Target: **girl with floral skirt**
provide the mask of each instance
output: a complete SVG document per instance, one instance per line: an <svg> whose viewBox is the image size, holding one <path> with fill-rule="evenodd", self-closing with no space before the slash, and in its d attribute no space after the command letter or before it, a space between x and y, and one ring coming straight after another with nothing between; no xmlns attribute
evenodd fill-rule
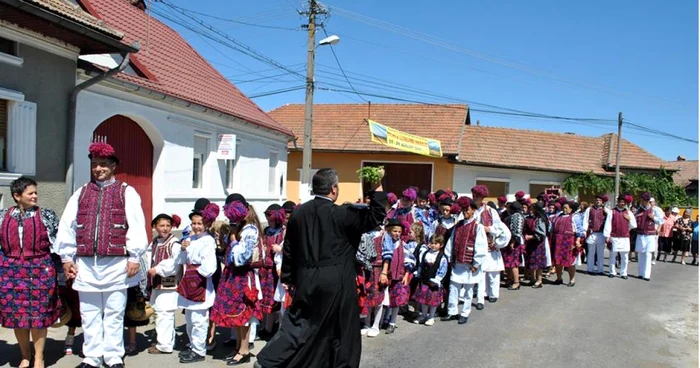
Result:
<svg viewBox="0 0 700 368"><path fill-rule="evenodd" d="M421 307L421 317L419 322L431 327L434 323L435 312L443 300L442 279L446 276L448 268L448 261L444 254L445 239L443 235L433 235L429 243L429 249L422 252L419 257L418 266L416 272L416 278L419 282L414 297Z"/></svg>
<svg viewBox="0 0 700 368"><path fill-rule="evenodd" d="M265 215L268 225L263 232L264 259L259 270L259 275L262 295L262 299L259 304L262 313L265 319L265 328L260 334L262 339L268 339L271 337L274 324L273 312L275 305L275 296L277 284L279 278L277 273L274 259L276 254L281 254L283 244L285 235L285 211L280 205L272 204L265 210Z"/></svg>

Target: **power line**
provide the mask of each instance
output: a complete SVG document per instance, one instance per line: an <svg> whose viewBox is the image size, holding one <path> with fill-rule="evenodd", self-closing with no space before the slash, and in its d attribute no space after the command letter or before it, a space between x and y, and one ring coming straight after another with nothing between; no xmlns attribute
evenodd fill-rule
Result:
<svg viewBox="0 0 700 368"><path fill-rule="evenodd" d="M340 71L341 71L343 76L352 90L356 93L358 97L360 97L363 101L368 102L364 97L358 93L357 92L355 88L348 78L338 58L334 49L333 44L329 45L332 53ZM326 29L322 24L321 27L326 37L329 37L328 33Z"/></svg>
<svg viewBox="0 0 700 368"><path fill-rule="evenodd" d="M626 119L622 121L633 129L635 129L646 132L666 137L680 140L692 143L698 143L698 141L684 137L679 136L665 132L640 125L632 122Z"/></svg>
<svg viewBox="0 0 700 368"><path fill-rule="evenodd" d="M305 89L307 87L304 85L300 86L298 86L287 88L270 91L265 92L249 96L248 97L248 98L253 99L261 97L263 97L285 93L293 91Z"/></svg>
<svg viewBox="0 0 700 368"><path fill-rule="evenodd" d="M233 23L249 26L264 28L273 29L295 31L300 31L304 30L301 27L297 28L273 26L258 24L227 18L222 17L201 12L195 10L189 9L172 4L166 4L171 7L178 9L184 12L187 12L209 18L223 21ZM156 2L160 2L165 3L161 0L156 0Z"/></svg>

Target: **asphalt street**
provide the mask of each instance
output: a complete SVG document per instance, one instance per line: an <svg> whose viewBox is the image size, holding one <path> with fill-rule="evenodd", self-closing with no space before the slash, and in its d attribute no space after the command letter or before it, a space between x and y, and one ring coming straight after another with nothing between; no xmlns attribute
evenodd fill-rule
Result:
<svg viewBox="0 0 700 368"><path fill-rule="evenodd" d="M698 267L658 262L652 269L652 280L648 282L637 278L637 263L630 263L630 279L624 280L578 273L576 287L546 285L540 290L524 286L518 292L501 288L501 297L496 304L487 303L483 312L473 309L467 325L459 325L455 322L437 322L432 328L400 320L394 335L381 334L375 338L363 338L362 367L512 367L698 367ZM152 329L151 325L139 329L139 354L125 359L126 367L178 366L177 355L150 355L145 351L150 344L143 332ZM66 327L59 329L50 329L47 347L47 367L74 367L80 363L80 356L61 356ZM11 330L1 329L0 334L0 366L16 366L19 362L19 350ZM218 337L220 346L203 363L191 364L192 368L216 366L224 367L223 357L231 352L220 344L228 337L223 329ZM178 335L184 333L184 316L178 314ZM265 342L257 341L254 353L260 350ZM82 340L78 335L76 348L78 354Z"/></svg>

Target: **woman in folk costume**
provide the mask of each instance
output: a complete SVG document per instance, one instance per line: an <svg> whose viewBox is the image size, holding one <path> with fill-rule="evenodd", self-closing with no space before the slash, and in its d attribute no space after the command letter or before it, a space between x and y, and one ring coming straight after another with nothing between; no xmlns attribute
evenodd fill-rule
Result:
<svg viewBox="0 0 700 368"><path fill-rule="evenodd" d="M525 219L523 230L523 238L525 242L525 248L527 272L531 274L530 278L533 279L532 288L542 288L542 278L543 272L547 267L547 251L548 247L547 240L547 236L549 224L542 202L537 202L530 207L529 215Z"/></svg>
<svg viewBox="0 0 700 368"><path fill-rule="evenodd" d="M573 220L573 215L572 211L576 204L567 202L562 207L563 211L561 215L555 218L551 226L552 230L553 255L557 278L554 284L559 285L563 284L562 274L565 267L569 274L569 282L567 286L574 287L575 283L576 269L574 265L580 246L581 239L576 237L578 231L575 223Z"/></svg>
<svg viewBox="0 0 700 368"><path fill-rule="evenodd" d="M236 346L231 354L226 357L227 365L237 365L250 362L252 355L249 350L250 333L252 322L262 318L262 310L259 304L262 297L260 289L260 281L254 271L253 264L260 261L264 255L259 221L253 207L249 205L242 195L236 194L234 200L224 207L224 212L230 223L236 230L231 236L230 244L227 250L227 261L218 290L217 299L212 310L212 320L220 327L234 327L236 331Z"/></svg>
<svg viewBox="0 0 700 368"><path fill-rule="evenodd" d="M448 308L448 315L442 318L443 321L449 321L457 318L459 324L466 324L471 311L471 303L474 288L482 277L481 265L488 252L488 242L484 226L477 222L475 214L479 207L469 197L460 197L456 203L461 207L464 218L454 227L445 249L445 254L452 265L452 272L450 280L450 286ZM465 299L468 301L463 304L462 311L458 313L458 302L461 289L465 289Z"/></svg>
<svg viewBox="0 0 700 368"><path fill-rule="evenodd" d="M433 235L429 242L429 247L423 250L419 256L415 279L419 281L414 298L420 304L421 318L413 322L432 326L437 308L443 302L442 279L447 275L449 262L444 254L444 249L446 241L444 235Z"/></svg>
<svg viewBox="0 0 700 368"><path fill-rule="evenodd" d="M148 354L172 354L175 342L175 313L177 309L178 299L177 286L182 275L182 266L177 263L181 250L179 239L172 234L172 229L179 227L181 221L178 215L170 216L166 214L158 214L151 223L157 234L154 238L147 252L150 260L150 267L148 271L148 288L150 292L150 302L156 313L155 327L157 340L155 344L148 349Z"/></svg>
<svg viewBox="0 0 700 368"><path fill-rule="evenodd" d="M525 252L525 241L523 235L523 231L525 219L520 202L514 201L509 204L508 213L505 222L508 227L511 234L509 245L501 249L508 288L510 290L519 290L520 286L519 271L522 256Z"/></svg>
<svg viewBox="0 0 700 368"><path fill-rule="evenodd" d="M56 266L51 254L59 223L58 217L51 209L40 208L37 204L38 200L37 183L30 178L20 177L10 183L10 191L16 205L0 212L0 324L6 328L13 329L21 351L21 361L19 367L30 367L32 358L32 347L30 343L30 334L34 344L34 368L44 368L44 348L48 329L61 317L63 310L59 296Z"/></svg>
<svg viewBox="0 0 700 368"><path fill-rule="evenodd" d="M609 265L610 272L608 277L613 278L617 275L616 264L616 260L618 253L620 256L620 275L622 279L627 279L628 255L630 244L630 231L637 226L635 216L627 207L633 200L632 195L620 195L617 199L617 205L613 210L609 211L604 224L603 234L610 250Z"/></svg>
<svg viewBox="0 0 700 368"><path fill-rule="evenodd" d="M216 247L216 241L208 231L219 213L219 208L216 204L210 203L201 211L193 211L190 215L192 234L181 243L181 251L178 258L178 264L184 265L184 274L177 287L178 297L178 308L185 308L186 327L190 342L188 350L181 351L179 355L180 363L192 363L201 361L205 359L209 322L209 310L214 303L216 296L212 278L217 268Z"/></svg>
<svg viewBox="0 0 700 368"><path fill-rule="evenodd" d="M262 265L259 269L259 276L262 295L262 299L259 304L262 314L265 319L265 327L261 334L261 338L266 339L271 337L274 324L273 311L275 304L275 292L279 278L277 274L274 258L277 254L281 254L285 233L285 212L283 208L276 204L272 204L264 212L268 225L263 232L263 247L265 252Z"/></svg>
<svg viewBox="0 0 700 368"><path fill-rule="evenodd" d="M406 248L407 243L402 240L405 238L409 241L411 232L409 223L405 222L400 222L396 219L390 219L387 226L393 229L400 228L401 232L398 238L394 237L394 232L392 231L384 237L382 249L382 259L389 262L389 266L387 275L382 274L379 276L386 276L389 280L389 324L386 330L386 334L392 334L396 327L396 322L398 314L400 308L407 305L410 297L410 282L412 270L412 264L415 265L415 260L412 251Z"/></svg>

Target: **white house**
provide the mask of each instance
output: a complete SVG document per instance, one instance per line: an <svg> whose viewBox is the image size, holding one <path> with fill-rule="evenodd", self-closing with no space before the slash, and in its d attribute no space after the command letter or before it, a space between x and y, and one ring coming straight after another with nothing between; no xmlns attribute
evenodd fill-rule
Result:
<svg viewBox="0 0 700 368"><path fill-rule="evenodd" d="M274 121L211 66L175 31L155 19L150 19L148 47L145 43L147 13L125 1L99 0L80 0L91 14L116 27L125 30L127 42L141 40L142 49L138 53L130 55L127 67L113 78L108 78L78 94L74 151L74 181L68 185L74 190L90 179L87 147L94 138L104 139L114 146L122 162L118 168L118 177L135 187L141 196L146 217L151 218L159 213L177 214L186 220L196 199L205 197L221 205L229 194L236 192L243 194L254 207L263 221L262 211L271 203L279 203L286 199L287 143L292 135L291 131ZM79 80L86 80L122 63L123 59L119 54L82 58Z"/></svg>

